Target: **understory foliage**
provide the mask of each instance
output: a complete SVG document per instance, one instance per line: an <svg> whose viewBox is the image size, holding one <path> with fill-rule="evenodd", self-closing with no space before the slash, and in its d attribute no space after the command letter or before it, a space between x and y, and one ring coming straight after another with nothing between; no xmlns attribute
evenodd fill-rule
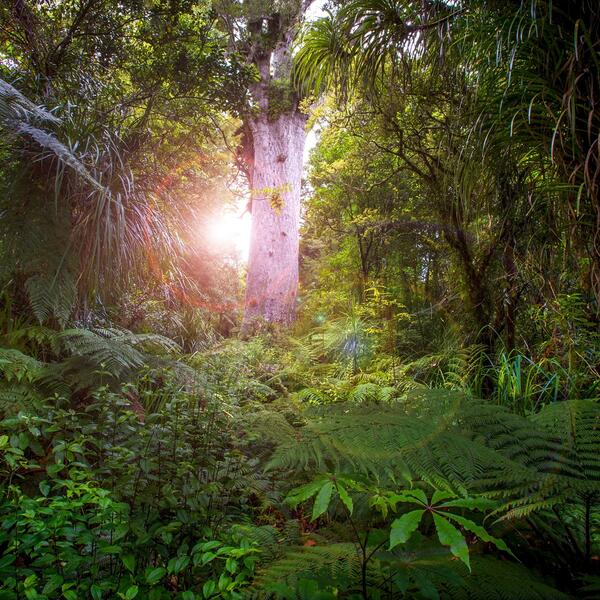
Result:
<svg viewBox="0 0 600 600"><path fill-rule="evenodd" d="M164 339L121 331L68 330L53 335L38 329L12 337L36 341L27 351L9 347L2 351L3 397L1 431L2 598L57 598L438 598L567 598L591 571L600 540L596 537L600 518L599 405L591 399L548 402L539 410L522 416L507 406L477 400L465 390L425 386L387 361L371 361L355 372L347 361L323 363L309 341L258 338L248 342L222 342L201 353L184 356Z"/></svg>

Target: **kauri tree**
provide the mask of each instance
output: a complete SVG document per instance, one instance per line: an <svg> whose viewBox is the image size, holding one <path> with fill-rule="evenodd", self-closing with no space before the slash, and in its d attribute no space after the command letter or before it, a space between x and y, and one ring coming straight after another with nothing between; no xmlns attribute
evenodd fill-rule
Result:
<svg viewBox="0 0 600 600"><path fill-rule="evenodd" d="M258 318L269 322L290 324L294 319L298 277L300 194L306 116L300 109L300 98L291 85L292 56L291 47L298 27L313 0L282 0L271 2L256 0L241 2L231 0L221 3L221 15L230 36L232 48L256 69L256 79L249 89L248 106L241 130L240 162L247 177L251 190L252 231L248 267L244 324L245 329Z"/></svg>

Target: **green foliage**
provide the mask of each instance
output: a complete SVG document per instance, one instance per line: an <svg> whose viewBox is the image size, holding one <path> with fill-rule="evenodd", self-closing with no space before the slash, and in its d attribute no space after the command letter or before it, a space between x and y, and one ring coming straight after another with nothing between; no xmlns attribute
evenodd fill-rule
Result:
<svg viewBox="0 0 600 600"><path fill-rule="evenodd" d="M529 529L532 534L560 547L564 560L558 560L560 570L578 556L589 562L594 542L591 534L598 510L600 474L594 450L600 446L597 433L598 403L591 401L556 402L526 419L494 405L477 403L457 393L440 390L414 390L385 405L371 399L358 404L314 400L303 409L304 424L297 430L281 427L265 432L278 443L268 468L315 477L310 483L292 490L287 500L295 508L314 497L310 520L318 522L322 531L309 534L321 548L297 550L287 554L259 579L268 591L271 577L293 577L292 589L299 590L302 576L311 577L313 559L328 562L327 553L338 548L349 555L353 544L357 559L353 573L334 575L325 568L319 589L324 590L328 580L335 589L347 589L342 581L359 588L366 579L361 564L383 560L383 540L369 538L387 522L387 543L400 553L424 518L423 533L435 534L441 544L450 547L450 552L469 565L475 538L508 551L507 542L488 532L475 517L476 511L493 511L498 523L506 522ZM429 500L420 487L403 491L401 482L425 481L436 490ZM389 517L403 504L411 505L394 520ZM375 589L382 575L367 579L369 589ZM428 575L428 582L441 593L444 588ZM449 598L467 593L457 585ZM331 556L332 565L343 558ZM510 597L510 591L497 591Z"/></svg>
<svg viewBox="0 0 600 600"><path fill-rule="evenodd" d="M330 2L325 17L303 27L293 52L285 54L304 1L61 1L0 6L0 210L0 599L247 599L330 600L593 598L599 586L593 572L600 548L598 260L598 9L591 3L408 2L401 0ZM250 340L230 339L239 316L240 270L203 235L223 202L241 191L229 142L239 133L237 117L253 115L249 92L258 90L265 117L272 120L327 91L312 118L323 129L309 166L301 266L301 315L293 338L268 323Z"/></svg>
<svg viewBox="0 0 600 600"><path fill-rule="evenodd" d="M139 414L131 388L117 394L101 388L87 405L75 410L59 399L2 421L3 458L0 473L3 494L0 504L3 526L1 542L6 550L1 585L6 597L29 596L56 598L70 590L74 599L86 595L129 597L134 586L147 598L168 598L175 591L202 597L240 598L240 591L254 570L258 549L234 527L238 513L252 494L263 493L244 456L233 448L234 432L226 433L231 420L211 398L198 399L196 394L175 391L169 404L158 414Z"/></svg>
<svg viewBox="0 0 600 600"><path fill-rule="evenodd" d="M295 107L297 100L289 80L282 80L272 79L269 83L267 93L268 105L267 118L275 122L280 115L291 112Z"/></svg>

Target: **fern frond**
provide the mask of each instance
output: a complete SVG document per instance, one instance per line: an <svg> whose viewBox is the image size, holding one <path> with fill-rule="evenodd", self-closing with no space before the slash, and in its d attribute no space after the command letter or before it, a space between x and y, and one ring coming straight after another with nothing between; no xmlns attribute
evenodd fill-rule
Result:
<svg viewBox="0 0 600 600"><path fill-rule="evenodd" d="M450 488L463 492L491 473L496 473L499 478L515 470L516 476L521 482L530 472L490 448L455 431L453 421L454 417L429 416L425 419L408 413L401 403L394 403L389 406L346 403L308 409L303 413L308 423L298 431L295 440L281 443L273 455L268 467L290 470L319 472L330 471L361 473L379 480L385 474L413 478L420 478L438 488Z"/></svg>
<svg viewBox="0 0 600 600"><path fill-rule="evenodd" d="M0 348L0 373L7 382L27 382L31 383L38 379L44 368L44 364L37 360L33 357L25 354L16 349Z"/></svg>

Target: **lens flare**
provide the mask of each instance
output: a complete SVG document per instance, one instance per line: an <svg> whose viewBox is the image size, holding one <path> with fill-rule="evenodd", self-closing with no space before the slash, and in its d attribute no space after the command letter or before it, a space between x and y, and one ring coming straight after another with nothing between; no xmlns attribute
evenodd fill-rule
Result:
<svg viewBox="0 0 600 600"><path fill-rule="evenodd" d="M240 214L241 211L236 214L232 212L224 212L213 217L209 222L207 228L207 235L209 243L215 248L226 253L232 253L245 262L247 261L249 252L251 225L251 217L248 213Z"/></svg>

